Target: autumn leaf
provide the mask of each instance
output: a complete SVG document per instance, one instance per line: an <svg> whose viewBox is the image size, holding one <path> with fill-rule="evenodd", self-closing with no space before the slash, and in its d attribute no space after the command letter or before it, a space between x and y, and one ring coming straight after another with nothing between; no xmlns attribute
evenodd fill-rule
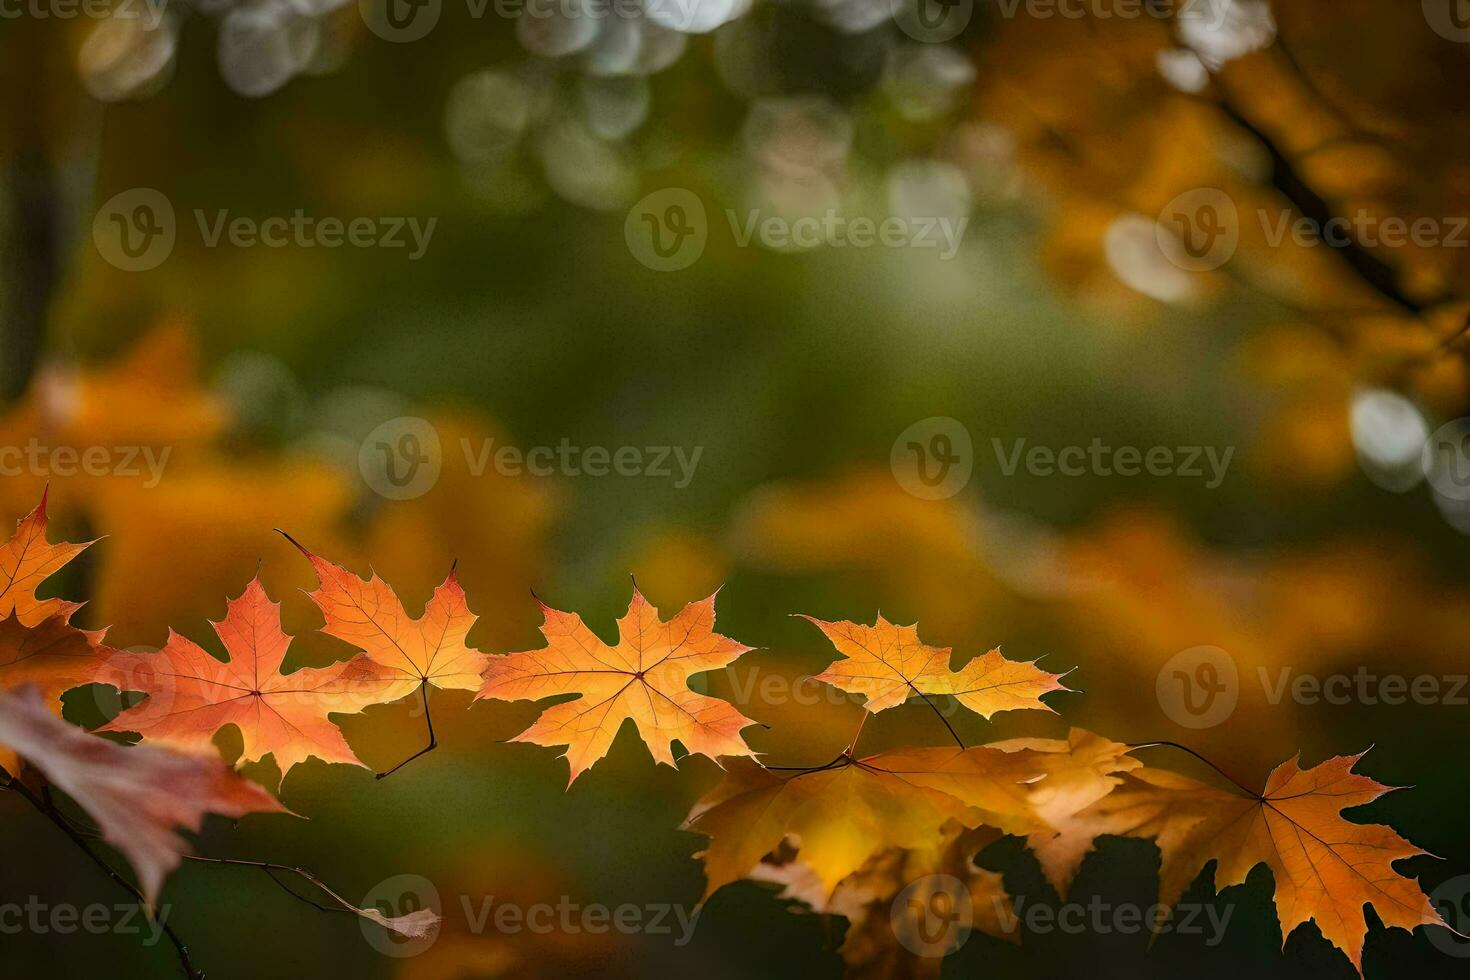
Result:
<svg viewBox="0 0 1470 980"><path fill-rule="evenodd" d="M177 829L199 832L207 812L238 819L249 813L288 813L266 790L236 775L222 761L149 746L123 746L92 735L52 715L38 690L27 686L16 691L0 691L0 742L35 766L53 784L68 793L97 823L104 839L118 849L136 870L142 893L150 905L155 904L165 878L178 865L187 846Z"/></svg>
<svg viewBox="0 0 1470 980"><path fill-rule="evenodd" d="M281 627L279 603L271 601L257 576L238 598L228 602L225 620L212 623L230 658L223 663L192 641L170 630L166 645L156 654L122 654L113 658L115 667L143 680L135 687L149 695L147 700L127 710L99 731L135 731L151 742L182 750L214 752L212 738L223 727L235 725L244 741L239 765L272 755L282 779L296 765L313 756L326 762L363 766L336 726L328 720L329 713L355 713L379 701L384 682L381 669L364 655L321 669L304 668L285 675L280 671L291 640Z"/></svg>
<svg viewBox="0 0 1470 980"><path fill-rule="evenodd" d="M771 771L753 763L732 763L724 780L695 805L684 826L712 838L703 856L707 875L706 898L724 885L746 877L787 839L799 841L800 862L812 870L827 896L875 855L890 848L912 849L932 846L940 827L952 818L967 826L991 825L1010 833L1024 834L1045 828L1030 806L1030 784L1040 777L1030 752L1004 752L987 747L968 748L905 748L860 759L843 756L829 765L795 773Z"/></svg>
<svg viewBox="0 0 1470 980"><path fill-rule="evenodd" d="M726 666L751 649L714 632L715 595L686 606L665 623L636 587L627 613L618 621L619 641L614 647L603 643L576 614L558 611L542 603L546 648L494 657L487 666L477 699L534 700L572 694L580 697L546 709L535 723L512 740L567 748L571 782L608 752L622 724L631 719L656 762L675 766L671 745L677 739L688 752L714 758L753 755L739 733L754 723L730 704L689 690L689 677Z"/></svg>
<svg viewBox="0 0 1470 980"><path fill-rule="evenodd" d="M841 915L850 921L839 951L846 965L844 976L855 978L938 978L947 953L966 940L971 929L1011 942L1018 941L1017 920L1001 874L976 867L975 855L1003 835L993 827L967 828L953 819L944 825L927 847L882 851L842 882L829 897L823 890L820 878L797 857L796 849L786 842L751 873L752 880L781 884L779 899L800 901L819 913ZM946 927L935 931L933 918L941 918Z"/></svg>
<svg viewBox="0 0 1470 980"><path fill-rule="evenodd" d="M770 770L748 762L729 766L726 778L695 805L684 826L712 838L704 857L708 882L706 897L724 885L745 877L786 840L799 841L800 861L816 874L827 895L876 854L890 848L919 849L933 846L940 827L952 818L967 827L987 826L1016 835L1055 833L1055 825L1073 804L1093 802L1118 782L1112 774L1137 766L1125 746L1075 728L1067 740L1017 739L975 747L908 747L857 759L845 754L827 765L794 773Z"/></svg>
<svg viewBox="0 0 1470 980"><path fill-rule="evenodd" d="M800 860L814 874L821 896L830 897L840 883L885 849L927 847L947 820L965 814L966 804L950 794L912 786L865 764L850 764L798 774L772 772L751 761L731 760L724 780L694 806L684 826L711 838L703 857L707 880L705 900L723 886L750 876L766 857L791 837L800 841Z"/></svg>
<svg viewBox="0 0 1470 980"><path fill-rule="evenodd" d="M107 654L113 652L100 645L101 633L78 630L67 623L63 615L54 615L34 626L25 626L16 615L12 614L0 621L0 689L28 684L37 688L45 701L59 709L61 695L68 690L99 680L106 675Z"/></svg>
<svg viewBox="0 0 1470 980"><path fill-rule="evenodd" d="M912 694L943 694L953 696L959 703L986 718L1000 711L1022 709L1053 710L1039 699L1046 693L1067 689L1061 682L1061 676L1043 671L1032 663L1006 660L997 648L974 658L958 671L950 670L951 649L928 646L918 641L917 626L898 626L887 621L879 614L873 627L850 622L828 622L803 615L826 635L845 659L836 662L815 678L848 692L865 695L867 710L876 713L901 704Z"/></svg>
<svg viewBox="0 0 1470 980"><path fill-rule="evenodd" d="M16 533L0 548L0 638L0 688L29 684L36 686L46 704L59 712L61 695L69 689L98 680L105 657L101 633L77 630L68 621L81 604L55 599L37 600L35 593L39 585L91 544L53 544L47 541L47 492L43 492L38 506L18 524ZM0 745L0 768L15 774L20 763L14 753Z"/></svg>
<svg viewBox="0 0 1470 980"><path fill-rule="evenodd" d="M379 690L379 702L396 701L423 687L473 691L479 689L488 656L465 645L467 634L476 621L453 570L433 593L419 619L411 618L390 586L374 573L368 581L310 552L292 540L310 561L318 578L318 589L308 594L325 616L324 632L358 647L382 669L383 683Z"/></svg>
<svg viewBox="0 0 1470 980"><path fill-rule="evenodd" d="M65 618L79 608L79 604L56 599L38 600L34 594L39 585L89 546L91 542L51 544L47 539L47 494L43 492L41 501L31 513L19 522L16 532L0 549L0 616L16 615L26 625L33 625L51 616L60 614Z"/></svg>
<svg viewBox="0 0 1470 980"><path fill-rule="evenodd" d="M1326 939L1344 950L1359 973L1366 928L1363 905L1370 904L1387 927L1444 926L1415 880L1395 872L1393 862L1425 853L1384 825L1350 823L1341 811L1366 804L1393 789L1352 771L1361 755L1334 757L1309 770L1300 769L1297 757L1275 768L1260 796L1221 790L1164 770L1144 768L1125 776L1122 786L1077 815L1061 836L1088 843L1101 835L1153 838L1161 850L1160 901L1172 907L1207 862L1216 861L1215 884L1218 889L1242 883L1255 865L1266 863L1273 875L1283 940L1300 924L1313 919ZM1066 849L1065 858L1039 854L1050 878L1069 882L1087 849L1084 844Z"/></svg>

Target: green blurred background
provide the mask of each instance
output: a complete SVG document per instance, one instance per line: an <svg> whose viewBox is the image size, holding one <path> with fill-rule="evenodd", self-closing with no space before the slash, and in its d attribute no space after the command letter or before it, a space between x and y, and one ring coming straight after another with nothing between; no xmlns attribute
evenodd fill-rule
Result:
<svg viewBox="0 0 1470 980"><path fill-rule="evenodd" d="M1420 482L1386 490L1370 415L1395 394L1431 429L1464 413L1462 388L1375 368L1341 351L1298 302L1218 274L1183 302L1160 302L1105 243L1115 215L1093 229L1091 265L1058 229L1093 220L1082 203L1152 215L1150 196L1087 185L1064 191L991 116L995 65L1032 42L984 7L951 46L958 61L908 68L915 43L887 22L846 30L796 4L767 5L688 43L681 59L647 78L647 120L616 140L598 137L579 55L543 60L507 20L474 20L452 4L424 41L388 44L366 30L353 6L325 13L311 72L263 98L242 97L218 63L219 10L182 10L168 71L105 103L87 94L86 24L13 22L1 29L10 89L6 372L14 392L6 438L119 439L173 450L161 483L52 480L53 540L108 535L48 589L90 603L82 624L113 627L113 643L158 646L168 625L200 642L259 564L297 639L292 662L321 664L348 651L318 634L305 563L270 532L277 526L362 573L372 563L416 611L455 560L480 623L471 639L494 654L540 646L535 593L610 638L633 577L665 614L719 586L720 631L758 649L707 686L765 725L746 736L773 764L821 764L846 743L861 713L855 700L763 704L749 678L817 674L833 654L794 613L869 622L878 610L964 658L1001 644L1008 656L1075 670L1053 716L952 717L967 742L1088 727L1123 741L1182 740L1251 785L1299 750L1305 763L1374 746L1362 770L1404 790L1354 816L1386 822L1437 856L1407 863L1429 892L1450 881L1448 913L1463 914L1465 705L1266 704L1258 688L1226 724L1196 733L1175 724L1153 694L1159 666L1188 646L1218 645L1255 670L1463 675L1466 550L1453 507ZM386 956L352 917L313 911L252 870L185 864L163 898L198 965L212 977L838 976L843 919L801 912L752 881L716 893L686 946L673 935L472 934L462 901L696 905L703 891L699 836L677 828L719 773L705 758L657 769L631 733L568 791L556 751L508 743L536 710L439 692L433 702L441 748L381 783L365 770L308 763L287 777L281 799L301 816L210 825L198 852L301 865L354 901L401 873L431 881L448 920L438 943L415 957ZM1235 907L1230 931L1217 947L1197 937L1027 934L1017 946L976 934L943 964L945 977L1349 977L1351 965L1308 926L1282 944L1264 868L1215 899L1206 876L1190 896ZM795 254L736 243L724 213L833 198L854 214L892 212L906 189L970 217L960 252L825 247ZM192 223L195 208L260 219L301 209L318 216L437 218L423 258L381 248L208 248ZM0 898L84 904L124 899L44 821L0 797ZM507 445L701 448L695 478L471 475L458 446L492 436ZM1234 446L1222 485L1181 477L1005 474L992 445ZM36 935L0 935L8 976L165 977L177 971L170 952L120 935ZM624 223L637 198L667 186L692 189L708 212L708 245L696 263L675 273L648 269L627 245ZM157 269L131 273L111 266L90 233L99 205L137 186L160 190L178 215L178 243ZM442 439L444 476L423 496L400 502L377 495L358 468L366 434L402 415L428 418ZM973 438L973 477L957 496L932 502L909 495L889 458L899 433L933 416L957 419ZM1084 868L1072 898L1151 904L1158 856L1149 844L1108 840ZM1470 975L1425 934L1373 929L1363 962L1370 978ZM388 766L420 746L423 721L406 701L338 720L368 765ZM905 705L868 725L864 747L942 743L947 734L923 705ZM1054 902L1032 857L1010 839L981 856L1017 897ZM1153 140L1119 121L1095 153L1157 169ZM90 724L116 705L112 692L84 688L68 696L68 717ZM158 372L107 373L158 336L174 338ZM40 200L56 232L48 281L25 207ZM1102 43L1056 54L1083 75L1113 71ZM8 519L34 507L42 480L5 478ZM1152 748L1148 760L1209 779L1188 757ZM197 400L219 416L195 426L169 407ZM1438 304L1417 300L1393 315L1424 323ZM1303 402L1321 408L1316 428L1290 423ZM909 187L905 163L946 168ZM483 92L460 87L489 68ZM1361 64L1374 81L1396 68Z"/></svg>

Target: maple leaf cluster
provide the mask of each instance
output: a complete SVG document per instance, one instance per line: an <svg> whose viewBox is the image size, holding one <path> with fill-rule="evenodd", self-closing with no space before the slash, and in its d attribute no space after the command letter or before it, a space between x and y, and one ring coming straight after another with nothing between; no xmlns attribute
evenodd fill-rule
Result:
<svg viewBox="0 0 1470 980"><path fill-rule="evenodd" d="M1063 895L1101 835L1152 839L1161 850L1160 903L1172 907L1196 875L1214 861L1218 887L1240 883L1258 863L1271 870L1284 934L1310 920L1360 968L1368 904L1389 927L1443 926L1416 881L1395 871L1393 862L1424 853L1386 826L1353 823L1342 811L1371 801L1389 789L1352 769L1361 756L1336 757L1306 770L1294 759L1276 768L1261 791L1220 789L1142 763L1132 747L1074 727L1065 739L1026 738L965 746L909 746L862 757L855 751L862 728L843 752L828 764L795 770L765 766L741 736L752 723L731 704L691 689L691 677L727 666L752 649L715 631L715 594L664 619L636 588L611 646L574 614L542 604L544 648L495 655L467 643L476 621L453 569L415 618L381 577L362 578L300 546L319 582L309 595L324 617L323 631L359 651L331 666L283 671L292 639L282 629L280 608L255 577L213 626L227 654L222 661L177 632L154 654L110 649L104 635L71 626L76 603L36 597L36 587L88 545L48 543L45 497L0 552L0 766L19 779L23 758L97 820L101 835L129 859L151 904L186 848L177 830L198 831L206 814L289 813L266 789L237 775L220 758L213 738L230 726L242 736L238 765L273 757L280 779L308 759L363 766L331 717L420 694L427 710L431 688L470 691L481 701L557 700L514 740L565 748L571 783L605 756L628 721L658 762L676 766L674 747L718 761L726 775L694 806L684 826L705 836L706 897L743 878L780 884L785 896L852 920L842 951L854 973L886 967L906 957L917 974L937 974L939 957L911 957L894 939L926 903L888 915L896 894L943 874L963 882L977 909L975 928L1014 940L1004 881L974 863L978 852L1005 834L1025 839L1057 893ZM953 670L951 649L923 644L916 628L879 617L872 625L807 618L831 643L839 657L815 679L865 699L866 720L912 699L946 698L983 717L1010 710L1053 710L1042 698L1066 690L1062 676L991 650ZM130 747L89 734L59 718L62 693L93 682L147 695L98 730L141 734L142 744ZM395 920L347 905L348 909L407 935L421 934L438 922Z"/></svg>

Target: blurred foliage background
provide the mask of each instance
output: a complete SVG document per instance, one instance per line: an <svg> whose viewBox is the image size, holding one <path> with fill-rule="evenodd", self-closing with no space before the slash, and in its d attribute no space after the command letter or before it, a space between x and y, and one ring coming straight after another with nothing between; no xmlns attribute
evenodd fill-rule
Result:
<svg viewBox="0 0 1470 980"><path fill-rule="evenodd" d="M1424 436L1466 413L1463 249L1272 245L1254 213L1453 219L1470 208L1462 113L1470 47L1441 33L1418 4L1208 2L1201 20L1149 3L1147 16L1027 16L986 0L944 44L917 41L883 2L714 4L688 36L650 14L629 23L477 16L451 2L423 40L385 42L355 5L225 1L172 6L153 28L120 19L10 17L0 29L4 78L4 443L167 447L163 479L50 476L54 540L107 536L53 582L114 645L159 645L170 626L201 642L256 568L285 608L295 664L345 657L303 595L311 571L273 527L365 573L370 562L416 610L456 560L487 652L538 647L536 594L610 636L633 577L665 613L718 587L721 631L759 649L707 684L763 724L748 740L776 764L822 763L849 741L862 709L802 681L832 657L797 611L833 619L916 621L927 642L1077 668L1054 716L952 719L970 742L1084 726L1124 741L1182 740L1251 785L1299 750L1307 762L1374 746L1363 770L1406 790L1368 809L1440 858L1411 862L1426 890L1468 871L1464 705L1274 704L1249 680L1228 723L1190 732L1160 710L1153 683L1170 656L1203 643L1226 649L1248 679L1258 672L1463 675L1467 510L1419 473ZM506 976L837 976L843 920L794 911L750 881L716 894L686 947L666 935L473 934L459 900L695 904L703 890L698 837L676 828L718 772L705 760L657 770L628 734L570 793L554 751L506 743L536 709L436 694L440 749L391 778L311 763L285 781L283 802L309 819L210 827L200 851L301 865L353 899L400 872L434 881L450 921L433 949L409 959L381 955L350 918L314 913L249 871L189 865L170 882L171 918L211 977L346 975L414 979ZM1264 879L1225 893L1237 916L1220 947L1181 937L1027 935L1015 946L977 934L944 964L945 976L1350 976L1351 966L1308 927L1282 945ZM969 218L955 258L917 249L819 247L794 254L736 243L725 209L797 216L823 211ZM437 219L429 249L208 247L193 211ZM1084 447L1097 437L1110 445L1235 447L1227 478L1006 475L991 442ZM700 447L695 478L475 475L460 445ZM85 903L119 898L42 820L4 806L3 894ZM0 945L10 975L170 976L170 955L120 936L5 936ZM705 255L674 274L647 269L625 244L624 219L642 195L672 185L698 193L710 217ZM424 496L397 502L374 493L357 466L366 434L401 415L429 419L444 445L442 477ZM142 273L114 268L92 241L101 203L136 186L161 190L178 215L178 241L165 263ZM935 415L959 419L974 439L974 477L957 497L927 501L909 494L889 466L898 433ZM1244 216L1231 261L1203 272L1179 268L1155 244L1156 217L1182 192L1221 188ZM1157 859L1152 847L1114 840L1085 867L1077 895L1151 903ZM423 721L406 702L341 720L363 760L385 767L419 746ZM1370 976L1449 976L1462 967L1419 935L1376 929L1364 962ZM906 705L867 727L865 747L944 741L924 705ZM983 855L1015 894L1048 900L1034 860L1010 840ZM12 520L34 507L47 475L5 476L0 508ZM72 693L68 716L94 722L116 707L110 690ZM770 675L818 703L774 703L757 692Z"/></svg>

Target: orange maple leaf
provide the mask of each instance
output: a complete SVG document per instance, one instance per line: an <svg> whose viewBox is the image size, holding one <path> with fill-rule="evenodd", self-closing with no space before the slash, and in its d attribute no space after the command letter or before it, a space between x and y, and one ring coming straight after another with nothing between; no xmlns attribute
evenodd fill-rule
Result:
<svg viewBox="0 0 1470 980"><path fill-rule="evenodd" d="M1295 758L1273 769L1260 796L1221 790L1162 769L1142 768L1123 777L1123 785L1061 825L1060 848L1037 847L1038 855L1051 881L1066 888L1092 841L1101 834L1154 839L1161 850L1160 901L1174 906L1202 867L1216 860L1215 884L1218 889L1242 883L1253 867L1264 862L1272 872L1283 940L1300 924L1314 919L1325 938L1343 950L1359 972L1366 929L1363 906L1370 903L1387 927L1444 926L1416 881L1393 870L1393 862L1425 853L1387 826L1349 822L1341 811L1368 803L1393 789L1352 771L1360 755L1335 757L1304 771Z"/></svg>
<svg viewBox="0 0 1470 980"><path fill-rule="evenodd" d="M830 622L803 615L823 632L845 659L833 663L814 679L866 697L865 708L874 713L902 704L911 694L941 694L953 696L960 704L986 718L1000 711L1020 709L1053 710L1040 699L1045 693L1070 690L1061 683L1061 676L1043 671L1033 663L1007 660L997 648L974 658L958 671L950 670L951 649L928 646L918 640L917 625L901 626L886 621L880 612L873 627L846 621Z"/></svg>
<svg viewBox="0 0 1470 980"><path fill-rule="evenodd" d="M256 576L237 599L228 601L225 619L212 624L230 657L223 663L190 640L171 630L164 648L155 654L120 654L113 658L113 666L141 679L128 687L146 692L149 699L125 711L99 731L137 731L148 741L183 750L213 752L213 736L222 728L233 724L243 740L240 765L272 754L282 780L294 766L313 756L326 762L364 766L328 717L330 713L356 713L379 701L383 683L380 668L364 655L322 669L304 668L285 675L280 673L291 639L281 628L280 604L272 601Z"/></svg>
<svg viewBox="0 0 1470 980"><path fill-rule="evenodd" d="M41 583L93 542L52 544L47 541L47 493L43 492L41 501L31 513L19 522L15 533L0 549L0 616L17 615L25 625L34 625L51 616L59 614L67 618L79 608L79 604L56 599L37 600L34 592Z"/></svg>
<svg viewBox="0 0 1470 980"><path fill-rule="evenodd" d="M325 616L324 632L354 645L383 670L378 703L394 701L427 687L472 691L478 690L489 656L466 645L466 636L476 621L453 569L427 602L421 618L410 618L393 589L374 572L368 581L312 553L291 540L311 562L320 585L309 595Z"/></svg>
<svg viewBox="0 0 1470 980"><path fill-rule="evenodd" d="M686 606L665 623L636 587L627 613L618 621L619 643L608 647L576 615L540 604L545 618L541 630L549 645L542 649L492 657L477 699L534 700L575 693L580 697L548 708L532 726L512 740L567 748L571 782L606 755L623 723L631 719L656 762L674 766L672 744L676 739L691 753L710 757L754 755L739 733L754 723L729 703L691 691L686 683L692 675L725 667L751 649L714 632L715 595Z"/></svg>
<svg viewBox="0 0 1470 980"><path fill-rule="evenodd" d="M222 761L148 746L126 747L92 735L52 714L38 691L27 686L16 691L0 691L0 742L25 758L96 820L104 838L121 852L135 868L145 900L154 905L166 877L179 863L186 847L176 828L198 832L207 812L235 818L251 813L289 812L264 789L237 776Z"/></svg>

